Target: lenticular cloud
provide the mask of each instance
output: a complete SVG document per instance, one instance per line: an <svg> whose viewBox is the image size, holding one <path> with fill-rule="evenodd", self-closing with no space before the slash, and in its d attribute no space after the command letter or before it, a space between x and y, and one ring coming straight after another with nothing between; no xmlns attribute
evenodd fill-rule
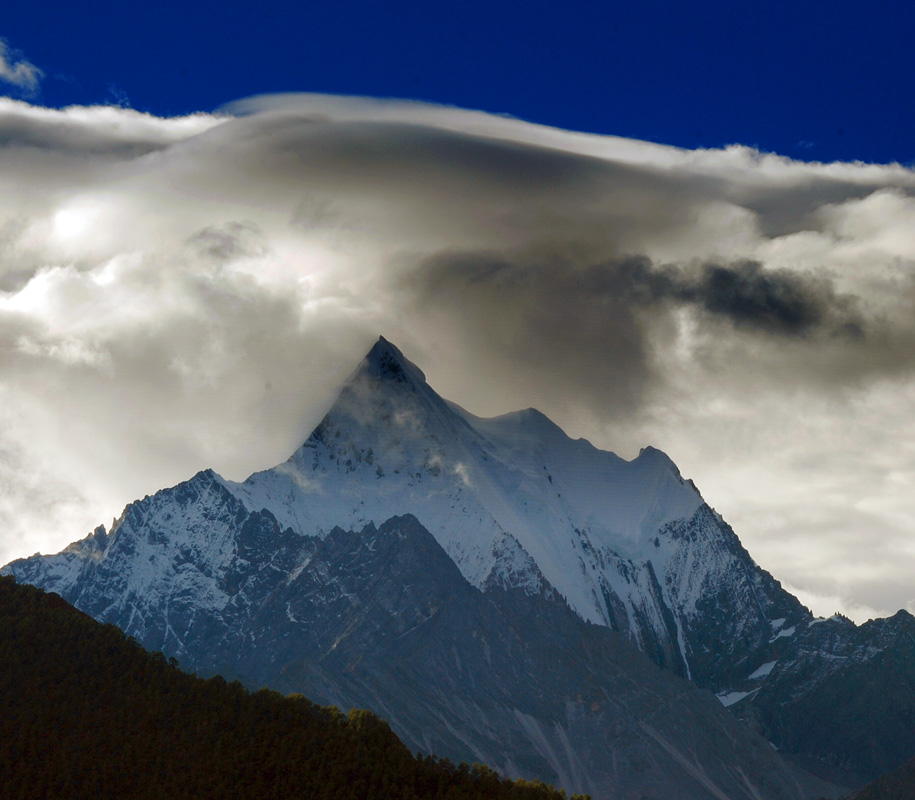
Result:
<svg viewBox="0 0 915 800"><path fill-rule="evenodd" d="M894 489L915 463L897 444L914 420L915 173L899 165L805 164L741 147L695 152L618 138L571 133L486 114L406 102L289 95L249 99L215 113L166 120L119 107L47 109L0 99L0 472L2 476L0 560L65 545L129 501L209 465L236 478L285 458L315 423L354 359L382 332L423 363L435 388L481 415L535 405L576 435L631 457L646 443L664 448L723 512L764 565L808 592L884 611L909 602L904 586L913 564L895 555L915 522L915 506Z"/></svg>

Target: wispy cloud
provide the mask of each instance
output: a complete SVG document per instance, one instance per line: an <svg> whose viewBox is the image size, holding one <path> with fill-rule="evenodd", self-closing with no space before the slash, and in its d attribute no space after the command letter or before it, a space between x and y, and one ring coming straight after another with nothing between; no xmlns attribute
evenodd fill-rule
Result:
<svg viewBox="0 0 915 800"><path fill-rule="evenodd" d="M42 70L28 61L19 53L11 49L4 39L0 38L0 81L18 88L27 96L34 96L37 92L44 74Z"/></svg>
<svg viewBox="0 0 915 800"><path fill-rule="evenodd" d="M571 433L631 457L646 443L665 449L735 529L764 567L819 598L841 593L848 607L891 609L912 601L915 591L901 576L915 573L915 504L905 486L915 467L915 172L900 166L801 163L742 147L690 151L616 138L568 133L502 117L420 104L311 96L281 96L244 101L225 114L162 119L117 107L46 109L0 98L0 475L0 560L68 544L131 500L209 465L235 479L284 460L317 422L339 383L381 332L420 363L436 390L479 414L537 406Z"/></svg>

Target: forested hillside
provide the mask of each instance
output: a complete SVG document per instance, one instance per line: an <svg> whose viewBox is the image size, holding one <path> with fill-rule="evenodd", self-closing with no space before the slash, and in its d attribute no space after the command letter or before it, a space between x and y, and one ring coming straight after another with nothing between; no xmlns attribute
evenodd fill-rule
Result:
<svg viewBox="0 0 915 800"><path fill-rule="evenodd" d="M250 694L239 684L216 678L206 681L184 673L159 654L149 654L111 625L101 625L52 594L0 577L0 730L4 731L0 757L0 796L7 798L163 798L304 798L315 799L463 798L560 799L566 794L544 784L502 779L490 769L412 755L384 722L367 711L341 711L317 706L300 696L287 697L265 690Z"/></svg>
<svg viewBox="0 0 915 800"><path fill-rule="evenodd" d="M912 800L915 796L915 758L896 771L880 778L869 784L860 791L852 796L851 800Z"/></svg>

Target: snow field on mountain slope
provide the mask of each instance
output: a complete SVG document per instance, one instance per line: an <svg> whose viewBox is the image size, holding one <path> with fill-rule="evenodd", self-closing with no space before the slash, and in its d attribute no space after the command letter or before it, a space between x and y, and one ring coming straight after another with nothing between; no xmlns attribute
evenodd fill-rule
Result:
<svg viewBox="0 0 915 800"><path fill-rule="evenodd" d="M325 536L335 526L359 530L372 521L376 526L393 516L412 512L440 543L470 583L483 589L490 582L538 593L544 577L584 620L628 630L642 645L646 622L661 642L669 636L663 606L673 611L679 649L687 661L681 619L691 616L710 579L726 581L735 558L716 545L717 527L711 517L691 533L691 543L661 530L669 524L685 526L703 506L702 498L662 452L647 447L631 462L572 438L538 411L530 409L484 420L439 397L426 383L422 373L385 342L353 374L323 422L287 462L236 484L207 471L189 484L193 490L215 492L222 485L251 512L268 509L283 527L305 535ZM188 561L207 565L218 573L234 547L228 525L210 505L223 500L201 495L206 511L161 509L143 500L132 513L154 514L136 526L173 532L173 540L151 548L127 580L137 597L156 591L157 574L167 588L198 591L202 601L221 608L227 600L215 583L187 566ZM622 607L612 611L607 598L616 596ZM182 548L193 548L192 559L182 555Z"/></svg>
<svg viewBox="0 0 915 800"><path fill-rule="evenodd" d="M481 419L442 399L408 370L404 381L382 380L372 373L354 375L316 433L284 465L252 476L242 484L225 483L252 510L269 509L283 525L303 533L324 535L336 525L355 528L409 511L415 515L442 545L472 584L482 586L500 558L512 550L503 546L507 534L516 539L546 578L585 620L609 624L601 584L612 584L631 615L636 607L664 628L654 600L645 597L645 579L632 584L607 562L618 556L636 565L659 556L652 542L660 527L669 521L689 518L703 502L693 487L682 480L668 457L650 447L630 463L583 440L574 441L533 408L491 419ZM531 590L540 582L529 565L513 564L516 584Z"/></svg>
<svg viewBox="0 0 915 800"><path fill-rule="evenodd" d="M212 478L202 474L188 483L198 490L193 502L177 503L158 495L133 504L112 532L105 557L106 568L119 573L124 582L119 598L121 603L138 600L154 607L162 597L171 597L177 592L193 598L200 607L221 609L228 601L228 595L219 587L216 576L225 569L235 556L235 531L233 509L227 507L234 499L222 491L212 474Z"/></svg>

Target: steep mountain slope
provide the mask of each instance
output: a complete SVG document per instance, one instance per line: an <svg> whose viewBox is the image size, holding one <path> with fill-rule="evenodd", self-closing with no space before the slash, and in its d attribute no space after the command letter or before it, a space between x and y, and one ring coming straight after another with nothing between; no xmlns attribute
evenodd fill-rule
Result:
<svg viewBox="0 0 915 800"><path fill-rule="evenodd" d="M577 624L620 635L668 670L713 690L743 715L786 751L807 755L800 739L778 725L779 706L794 700L773 688L788 664L804 657L804 632L818 628L808 611L750 558L735 535L663 453L647 447L631 462L570 437L532 408L485 421L440 398L398 349L381 338L349 379L320 425L287 462L236 484L206 470L185 483L129 505L109 534L102 528L55 556L38 556L11 563L2 572L55 591L100 620L111 621L152 649L161 649L197 670L241 676L251 683L312 690L318 698L388 710L406 739L423 748L449 731L446 754L473 752L521 773L531 764L553 776L575 776L569 749L528 729L518 739L527 749L528 766L494 746L491 726L512 727L497 713L488 721L471 689L486 685L482 678L464 687L470 712L461 717L453 707L443 712L445 694L397 693L395 673L347 685L351 672L323 669L326 647L338 642L371 586L357 581L343 593L299 609L288 588L324 586L342 565L326 556L343 535L408 512L418 519L470 590L507 614L505 603L566 604ZM391 642L406 631L396 619L423 619L421 597L410 616L392 598L376 621L350 624L377 628L380 639L352 669L373 671L405 657ZM517 680L537 685L551 661L537 656L526 679L502 662L504 692ZM428 686L448 686L445 672L429 662ZM526 647L543 647L547 631L531 625ZM567 722L552 705L542 718L559 731ZM578 726L578 748L602 739ZM432 625L439 645L460 630ZM423 710L424 727L410 723L410 703ZM611 781L589 760L588 780ZM465 612L482 627L487 618L480 609ZM814 759L820 766L840 758L830 751ZM585 678L568 664L570 686ZM408 592L392 576L388 593ZM510 651L510 627L497 640ZM523 702L504 695L502 710ZM448 596L432 603L438 609L453 605ZM343 547L337 557L348 561L354 553Z"/></svg>
<svg viewBox="0 0 915 800"><path fill-rule="evenodd" d="M790 646L769 669L764 681L733 708L738 714L757 724L770 740L809 768L839 783L856 786L871 781L909 761L915 750L915 618L903 610L890 618L872 620L858 627L843 617L816 620L797 631Z"/></svg>
<svg viewBox="0 0 915 800"><path fill-rule="evenodd" d="M511 784L485 769L456 770L451 763L415 758L382 721L362 710L345 716L335 709L319 708L304 698L285 698L268 690L250 696L237 684L230 686L224 680L202 681L145 652L116 629L101 625L54 596L0 577L0 729L4 730L0 754L1 796L10 800L45 797L88 798L253 798L301 798L334 800L351 797L421 799L486 797L519 800L560 800L560 793L551 787Z"/></svg>
<svg viewBox="0 0 915 800"><path fill-rule="evenodd" d="M164 507L148 520L129 508L117 525L158 531L131 585L112 572L111 603L122 603L129 593L154 606L165 581L170 596L197 598L202 605L224 602L223 590L186 570L170 573L171 555L163 555L155 546L195 548L215 568L225 556L234 518L268 509L282 529L321 538L336 526L355 529L409 511L427 527L474 587L515 587L537 594L546 580L583 619L622 632L657 663L716 691L729 688L771 659L774 621L793 627L811 615L747 554L734 534L662 452L647 447L631 463L580 440L574 441L533 408L485 421L441 399L427 384L421 371L381 338L343 387L337 401L303 446L285 463L238 484L210 475L242 504L234 504L211 484L202 491L219 494L218 508L209 508L205 494L185 512ZM45 562L31 580L56 590L76 581L91 595L98 582L81 576L105 550L107 539L100 528L93 543ZM101 613L102 601L87 597L79 599ZM193 482L175 492L199 490Z"/></svg>
<svg viewBox="0 0 915 800"><path fill-rule="evenodd" d="M111 620L195 670L238 678L249 685L303 692L316 702L371 708L386 718L409 747L469 761L484 761L506 773L551 780L572 791L589 791L597 798L659 797L722 798L811 798L828 789L787 766L767 743L744 727L709 694L659 668L609 629L580 620L547 584L539 594L495 586L485 593L470 585L431 534L409 515L354 533L335 528L320 539L283 532L268 511L239 516L238 501L211 475L203 472L181 490L179 503L167 492L135 504L95 565L94 582L110 586L118 574L141 593L81 595L103 619ZM186 521L202 508L216 534L199 549L187 546L200 532L166 545L160 536L160 522ZM155 553L171 558L173 581L154 592L142 569ZM227 558L208 576L214 544L235 524L236 534L224 541ZM223 605L194 602L207 581L213 594L224 592Z"/></svg>
<svg viewBox="0 0 915 800"><path fill-rule="evenodd" d="M717 690L732 681L734 671L748 675L768 658L773 619L785 619L791 626L810 614L750 559L734 534L662 452L646 447L632 463L568 436L533 408L485 421L440 398L427 384L422 372L389 343L381 338L344 386L334 406L308 440L284 465L252 476L242 484L225 483L250 511L270 509L283 528L323 535L336 525L351 529L410 510L429 529L473 586L514 586L536 593L544 577L582 618L624 633L660 664Z"/></svg>

